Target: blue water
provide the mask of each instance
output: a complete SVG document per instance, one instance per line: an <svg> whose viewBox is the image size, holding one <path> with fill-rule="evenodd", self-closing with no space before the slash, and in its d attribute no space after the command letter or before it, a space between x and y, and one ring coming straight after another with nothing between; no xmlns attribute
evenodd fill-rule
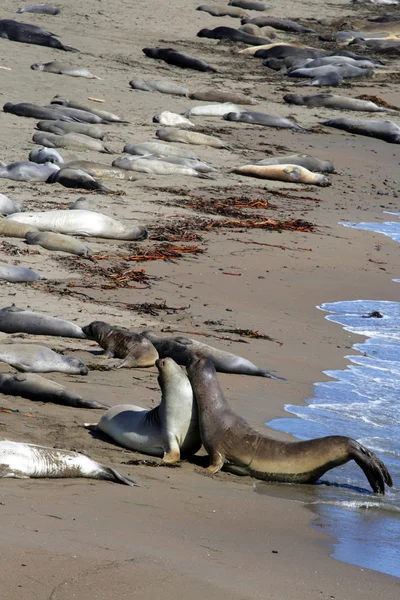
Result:
<svg viewBox="0 0 400 600"><path fill-rule="evenodd" d="M286 405L285 410L299 418L277 419L267 424L277 430L289 432L302 440L329 435L347 435L354 438L377 454L385 463L392 474L394 485L383 497L372 494L362 470L353 462L329 471L322 479L330 485L304 486L294 499L308 504L318 516L318 523L338 540L334 547L333 556L340 560L400 577L400 302L359 300L323 304L319 309L328 313L325 318L342 326L345 330L368 337L353 346L356 353L346 357L351 362L346 369L324 372L333 380L314 384L314 398L307 400L306 406ZM392 221L384 223L342 223L346 226L383 233L400 242L400 221ZM383 318L367 316L377 310ZM400 213L389 213L399 218ZM260 488L259 492L268 493Z"/></svg>

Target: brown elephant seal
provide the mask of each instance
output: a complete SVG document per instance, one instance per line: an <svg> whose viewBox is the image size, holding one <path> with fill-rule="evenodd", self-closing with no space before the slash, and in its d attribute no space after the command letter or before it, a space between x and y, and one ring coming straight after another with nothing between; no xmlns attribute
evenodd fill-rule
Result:
<svg viewBox="0 0 400 600"><path fill-rule="evenodd" d="M182 456L189 456L194 454L200 449L201 445L196 404L193 400L193 392L187 375L171 358L159 359L156 364L159 372L158 381L162 394L160 405L151 410L147 410L135 405L126 404L112 407L103 415L97 425L85 424L86 428L105 433L122 446L128 449L163 458L164 463L177 463Z"/></svg>
<svg viewBox="0 0 400 600"><path fill-rule="evenodd" d="M26 233L32 231L39 231L36 227L29 225L10 221L4 218L0 218L0 237L6 237L25 238Z"/></svg>
<svg viewBox="0 0 400 600"><path fill-rule="evenodd" d="M74 77L82 77L90 79L95 79L100 80L101 78L91 73L87 68L74 66L64 65L57 61L52 61L47 63L35 63L31 65L31 69L56 74L66 75Z"/></svg>
<svg viewBox="0 0 400 600"><path fill-rule="evenodd" d="M80 256L89 257L93 254L91 250L79 240L71 236L49 232L27 232L25 236L26 243L30 245L38 245L48 250L64 252Z"/></svg>
<svg viewBox="0 0 400 600"><path fill-rule="evenodd" d="M249 475L261 480L291 483L314 483L328 470L354 460L365 474L374 492L385 494L385 484L392 486L391 476L384 464L379 458L352 438L341 436L332 436L297 442L282 442L271 438L253 428L248 422L233 411L226 400L220 387L214 366L210 360L200 356L193 355L188 372L199 413L199 421L201 440L209 456L210 463L207 471L214 474L223 468L239 475Z"/></svg>
<svg viewBox="0 0 400 600"><path fill-rule="evenodd" d="M288 32L305 33L317 33L314 29L302 26L298 23L294 21L289 20L276 17L261 16L252 18L250 17L244 17L240 20L242 24L251 23L258 25L260 27L269 26L275 29Z"/></svg>
<svg viewBox="0 0 400 600"><path fill-rule="evenodd" d="M148 57L161 60L173 65L183 68L201 71L204 72L218 72L218 70L207 63L206 62L191 56L174 50L170 48L145 48L141 51Z"/></svg>
<svg viewBox="0 0 400 600"><path fill-rule="evenodd" d="M74 123L58 120L57 121L51 120L45 120L37 123L36 127L41 131L43 131L59 135L63 135L67 133L78 133L96 139L103 140L107 140L107 133L97 126L93 124L79 123Z"/></svg>
<svg viewBox="0 0 400 600"><path fill-rule="evenodd" d="M66 406L91 409L107 409L110 407L96 401L87 400L76 394L68 390L60 384L33 373L19 373L17 374L0 374L0 394L12 396L19 396L34 401L45 402L49 402Z"/></svg>
<svg viewBox="0 0 400 600"><path fill-rule="evenodd" d="M197 92L193 92L189 94L189 98L194 100L216 102L224 103L229 102L236 104L243 105L253 105L258 104L258 101L250 97L243 94L228 91L224 91L216 89L212 89L208 90L202 90Z"/></svg>
<svg viewBox="0 0 400 600"><path fill-rule="evenodd" d="M316 172L333 173L335 170L333 163L329 161L324 161L307 154L292 154L294 155L289 155L270 157L257 162L256 164L266 166L270 165L289 164L300 166L311 171Z"/></svg>
<svg viewBox="0 0 400 600"><path fill-rule="evenodd" d="M132 89L137 90L152 92L157 92L165 94L175 95L182 96L188 96L189 92L187 88L180 85L172 81L166 80L150 80L146 81L140 80L131 80L129 83Z"/></svg>
<svg viewBox="0 0 400 600"><path fill-rule="evenodd" d="M253 111L243 111L241 112L229 112L223 115L223 120L232 121L245 123L264 126L267 127L272 127L288 129L293 129L304 132L309 131L289 119L265 113Z"/></svg>
<svg viewBox="0 0 400 600"><path fill-rule="evenodd" d="M301 183L317 185L324 187L332 185L327 177L321 174L312 172L305 168L294 164L263 165L259 165L246 165L234 168L233 171L238 174L263 179L289 182L290 183Z"/></svg>
<svg viewBox="0 0 400 600"><path fill-rule="evenodd" d="M69 321L55 317L32 311L19 308L13 304L0 310L0 331L6 333L24 333L36 335L55 336L84 339L87 338L79 326Z"/></svg>
<svg viewBox="0 0 400 600"><path fill-rule="evenodd" d="M99 321L94 321L81 329L88 339L96 341L105 351L104 356L108 358L119 358L124 359L116 368L129 367L149 367L153 366L159 357L158 353L154 346L143 334L139 334L117 327L111 326L105 322Z"/></svg>
<svg viewBox="0 0 400 600"><path fill-rule="evenodd" d="M86 172L89 176L96 177L103 179L113 179L120 180L135 181L136 177L125 170L111 165L108 165L91 161L80 161L78 160L67 163L65 167Z"/></svg>
<svg viewBox="0 0 400 600"><path fill-rule="evenodd" d="M120 474L112 468L103 465L82 454L72 451L5 440L0 442L0 478L16 478L20 479L37 478L71 478L82 477L110 481L131 486L138 486L136 482Z"/></svg>
<svg viewBox="0 0 400 600"><path fill-rule="evenodd" d="M10 344L0 344L0 362L4 362L23 372L45 373L50 372L58 372L84 375L88 375L88 369L84 363L78 358L74 356L65 356L54 351L47 347L29 343L21 344L14 343Z"/></svg>
<svg viewBox="0 0 400 600"><path fill-rule="evenodd" d="M260 11L265 11L270 9L274 6L262 2L251 0L231 0L228 2L229 6L239 7L243 9L249 10Z"/></svg>
<svg viewBox="0 0 400 600"><path fill-rule="evenodd" d="M159 354L160 358L172 357L179 364L188 366L190 357L193 351L198 351L203 355L211 359L217 371L225 373L241 374L264 377L274 379L283 380L283 378L277 376L264 369L259 368L249 360L229 352L218 349L198 341L183 336L169 337L161 337L149 331L144 331L143 335L152 342Z"/></svg>

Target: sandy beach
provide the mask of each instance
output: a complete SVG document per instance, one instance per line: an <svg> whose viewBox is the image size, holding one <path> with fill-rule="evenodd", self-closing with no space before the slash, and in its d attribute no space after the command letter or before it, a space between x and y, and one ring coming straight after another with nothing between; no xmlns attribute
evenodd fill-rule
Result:
<svg viewBox="0 0 400 600"><path fill-rule="evenodd" d="M91 98L105 99L100 106L125 118L130 123L101 126L109 133L108 143L119 156L125 143L156 141L153 116L165 109L180 113L200 102L181 97L130 90L130 79L168 78L194 91L213 87L248 94L258 100L257 110L290 118L313 130L310 134L227 122L218 117L194 117L197 130L222 138L230 149L195 147L197 155L217 169L214 179L139 174L135 182L107 180L106 185L119 194L106 196L39 183L20 183L1 178L0 191L32 211L65 208L81 196L93 199L97 210L122 220L133 220L153 231L192 217L220 218L214 214L197 212L186 205L195 197L221 203L228 198L249 198L270 203L255 213L283 221L301 219L312 224L312 232L233 228L198 231L193 241L175 242L175 247L197 246L197 250L170 261L86 260L24 244L20 239L1 238L1 262L32 267L48 279L34 284L0 284L1 309L11 303L85 325L98 319L136 330L176 331L243 356L287 379L283 381L237 375L219 375L222 387L233 408L253 424L279 440L291 437L268 429L263 423L285 415L284 404L300 404L313 394L313 382L326 380L323 370L344 368L350 347L360 338L327 321L316 307L324 302L361 299L398 300L398 244L382 235L345 228L338 222L385 221L384 210L398 210L399 146L318 126L319 121L340 115L335 110L286 105L281 98L288 92L310 93L264 67L254 58L236 54L244 45L195 37L201 27L239 26L239 19L217 18L194 10L199 2L184 0L169 2L112 0L69 1L58 16L10 14L18 5L6 0L0 18L13 18L54 31L64 43L80 49L79 55L0 39L1 69L1 102L33 102L45 105L56 95L89 103ZM399 597L399 579L330 559L333 539L311 526L314 514L294 500L254 493L254 479L221 473L211 477L204 474L202 457L171 467L128 464L147 457L124 449L83 428L83 423L96 421L103 413L3 396L0 400L0 426L2 438L77 450L137 480L142 487L131 488L102 481L83 480L3 480L0 506L2 597L14 600L40 600L132 598L166 600L183 597L215 599L359 600L380 595L391 600ZM103 370L98 345L90 340L22 337L81 357L91 369L86 377L52 373L49 377L83 396L111 405L131 403L153 408L160 400L156 369ZM333 162L336 170L327 188L251 179L229 172L234 167L285 150L308 153ZM27 160L36 121L0 112L0 161ZM354 97L368 93L398 105L398 60L390 59L373 80L351 80L336 92ZM217 74L183 70L146 57L141 50L147 46L173 47L209 62L220 70ZM96 239L86 240L96 256L138 253L160 247L164 242L149 238L146 242L130 243ZM30 70L30 64L52 60L86 67L103 79L90 80ZM326 5L320 1L309 4L309 17L364 16L375 12L342 2ZM65 160L89 160L110 164L115 157L90 151L60 151ZM119 287L112 275L141 268L150 279ZM303 7L287 0L272 10L274 17L303 18ZM222 330L255 330L273 339L250 339ZM277 32L278 39L310 43L310 36ZM396 113L380 113L375 117L400 122ZM146 313L144 303L159 305ZM14 371L2 363L0 372Z"/></svg>

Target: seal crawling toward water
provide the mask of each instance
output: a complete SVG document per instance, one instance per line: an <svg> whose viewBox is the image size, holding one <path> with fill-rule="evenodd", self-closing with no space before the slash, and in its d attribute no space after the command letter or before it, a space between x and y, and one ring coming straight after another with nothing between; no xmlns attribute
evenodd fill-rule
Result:
<svg viewBox="0 0 400 600"><path fill-rule="evenodd" d="M85 424L86 428L105 433L122 446L126 448L162 458L165 463L177 463L182 455L188 456L196 453L201 446L196 405L193 401L193 393L188 377L180 367L170 358L159 359L156 364L159 372L158 380L162 393L160 405L151 410L146 410L138 406L126 404L112 407L103 415L97 425Z"/></svg>
<svg viewBox="0 0 400 600"><path fill-rule="evenodd" d="M86 375L88 374L88 369L84 363L78 358L73 356L64 356L55 352L47 347L28 343L22 344L0 344L0 362L4 362L23 372L37 372L41 373L52 372L57 372Z"/></svg>
<svg viewBox="0 0 400 600"><path fill-rule="evenodd" d="M116 368L129 367L149 367L154 365L159 356L157 351L154 346L143 334L139 334L117 327L113 327L106 323L101 321L94 321L81 329L88 339L96 341L105 351L104 356L108 358L114 357L124 359Z"/></svg>
<svg viewBox="0 0 400 600"><path fill-rule="evenodd" d="M332 436L297 442L284 442L272 439L254 429L250 424L232 410L225 398L219 385L214 366L210 360L200 356L193 355L188 371L190 381L198 408L201 440L210 458L209 472L214 474L223 468L238 475L249 475L261 480L291 483L314 483L328 470L354 460L365 474L374 492L385 494L385 484L392 487L392 479L386 467L379 458L352 438L341 436Z"/></svg>
<svg viewBox="0 0 400 600"><path fill-rule="evenodd" d="M0 478L16 478L20 479L35 478L72 478L81 477L106 480L131 486L138 486L136 482L120 474L112 468L103 465L82 454L76 452L31 444L5 440L0 442Z"/></svg>
<svg viewBox="0 0 400 600"><path fill-rule="evenodd" d="M79 326L69 321L55 317L20 308L13 304L0 310L0 331L6 333L24 333L38 335L56 336L85 339L86 337Z"/></svg>

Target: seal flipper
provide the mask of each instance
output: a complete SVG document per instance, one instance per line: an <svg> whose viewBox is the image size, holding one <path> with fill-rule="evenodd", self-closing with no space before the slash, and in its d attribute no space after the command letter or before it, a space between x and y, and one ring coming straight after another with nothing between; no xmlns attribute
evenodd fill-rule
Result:
<svg viewBox="0 0 400 600"><path fill-rule="evenodd" d="M209 466L205 469L208 473L213 474L215 474L221 470L224 465L225 461L224 457L221 453L216 450L211 450L211 453L209 453L209 458L210 462ZM209 450L207 447L207 452L209 452Z"/></svg>
<svg viewBox="0 0 400 600"><path fill-rule="evenodd" d="M132 356L131 355L127 355L125 359L115 367L118 369L121 368L133 368L138 367L138 363L136 359Z"/></svg>
<svg viewBox="0 0 400 600"><path fill-rule="evenodd" d="M382 461L372 452L351 438L349 440L349 453L351 457L363 471L369 482L374 492L379 493L383 495L385 492L385 483L391 488L393 484L391 476L388 470Z"/></svg>
<svg viewBox="0 0 400 600"><path fill-rule="evenodd" d="M256 374L261 376L272 379L277 380L287 381L287 379L279 376L274 375L270 372L267 370L260 369L259 371L260 372Z"/></svg>
<svg viewBox="0 0 400 600"><path fill-rule="evenodd" d="M180 461L180 448L177 440L175 436L168 436L167 442L163 457L163 462L169 464L174 464Z"/></svg>
<svg viewBox="0 0 400 600"><path fill-rule="evenodd" d="M102 477L98 478L104 479L123 484L134 487L142 487L138 483L131 479L120 474L114 469L110 467L106 467L102 464Z"/></svg>

